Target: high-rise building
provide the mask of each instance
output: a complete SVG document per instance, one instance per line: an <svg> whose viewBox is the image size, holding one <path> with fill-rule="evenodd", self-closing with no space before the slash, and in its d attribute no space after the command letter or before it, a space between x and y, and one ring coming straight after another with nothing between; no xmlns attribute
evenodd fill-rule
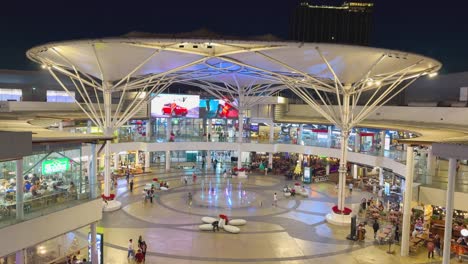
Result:
<svg viewBox="0 0 468 264"><path fill-rule="evenodd" d="M368 45L372 28L372 19L373 3L361 1L354 1L352 2L345 2L340 6L333 6L313 5L306 2L301 2L294 10L290 18L290 24L289 35L290 39L303 42L315 42L338 43L362 45Z"/></svg>

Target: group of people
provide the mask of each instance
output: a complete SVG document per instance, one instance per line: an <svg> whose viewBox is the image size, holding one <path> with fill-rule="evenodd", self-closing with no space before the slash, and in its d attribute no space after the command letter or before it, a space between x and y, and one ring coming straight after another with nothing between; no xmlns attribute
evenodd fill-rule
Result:
<svg viewBox="0 0 468 264"><path fill-rule="evenodd" d="M80 261L76 255L72 255L74 256L68 256L66 262L66 264L89 264L92 262L88 262L86 258L84 258L81 260Z"/></svg>
<svg viewBox="0 0 468 264"><path fill-rule="evenodd" d="M152 202L153 204L153 199L155 196L155 189L153 185L151 188L152 189L146 190L146 191L144 199L145 203L149 200L151 204Z"/></svg>
<svg viewBox="0 0 468 264"><path fill-rule="evenodd" d="M216 133L219 135L218 136L218 140L219 142L223 142L226 141L227 137L227 133L225 133L221 131ZM207 138L207 141L210 142L211 142L211 134L209 133L204 133L203 136L203 138Z"/></svg>
<svg viewBox="0 0 468 264"><path fill-rule="evenodd" d="M165 188L169 189L169 182L165 181L167 182L162 181L160 181L159 185L161 189L161 187L165 187Z"/></svg>
<svg viewBox="0 0 468 264"><path fill-rule="evenodd" d="M188 183L189 179L187 175L183 175L181 178L181 182L183 182L186 186ZM195 183L196 183L197 177L197 176L194 171L192 174L192 182Z"/></svg>
<svg viewBox="0 0 468 264"><path fill-rule="evenodd" d="M285 193L289 193L292 195L290 196L295 196L296 192L296 189L295 188L291 188L289 185L285 185L283 189L283 192Z"/></svg>
<svg viewBox="0 0 468 264"><path fill-rule="evenodd" d="M68 186L65 185L65 181L57 175L50 176L46 177L43 175L39 177L37 174L29 174L24 176L24 182L22 187L25 197L34 197L42 195L46 195L58 191L63 191L67 192L73 196L77 191L75 185L72 180ZM15 200L15 193L18 187L17 184L16 179L13 178L8 181L3 181L0 187L0 191L5 192L5 200Z"/></svg>
<svg viewBox="0 0 468 264"><path fill-rule="evenodd" d="M147 246L146 242L143 240L141 235L140 234L138 241L138 248L136 252L135 251L133 243L133 239L129 239L128 249L128 253L127 258L130 259L134 259L136 263L145 263L146 258Z"/></svg>

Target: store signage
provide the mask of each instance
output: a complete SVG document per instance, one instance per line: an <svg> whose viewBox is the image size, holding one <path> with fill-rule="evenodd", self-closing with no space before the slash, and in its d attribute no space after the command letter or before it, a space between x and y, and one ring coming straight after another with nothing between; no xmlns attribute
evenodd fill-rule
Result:
<svg viewBox="0 0 468 264"><path fill-rule="evenodd" d="M42 174L51 174L55 173L64 172L70 169L70 160L67 158L60 158L56 159L46 160L42 162Z"/></svg>
<svg viewBox="0 0 468 264"><path fill-rule="evenodd" d="M323 176L318 176L314 177L314 182L321 182L328 181L329 179L329 177L325 175Z"/></svg>
<svg viewBox="0 0 468 264"><path fill-rule="evenodd" d="M328 129L312 129L312 132L317 133L328 133Z"/></svg>
<svg viewBox="0 0 468 264"><path fill-rule="evenodd" d="M387 181L384 186L384 191L385 195L390 195L390 185Z"/></svg>
<svg viewBox="0 0 468 264"><path fill-rule="evenodd" d="M303 179L302 179L304 183L310 183L311 181L311 168L309 167L304 167Z"/></svg>

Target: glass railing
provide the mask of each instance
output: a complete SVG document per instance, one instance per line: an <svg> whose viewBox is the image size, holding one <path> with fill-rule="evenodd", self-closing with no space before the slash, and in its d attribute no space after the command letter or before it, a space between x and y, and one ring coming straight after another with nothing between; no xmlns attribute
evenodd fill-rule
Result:
<svg viewBox="0 0 468 264"><path fill-rule="evenodd" d="M154 137L124 137L116 138L114 142L116 143L129 142L142 142L153 143L157 142L159 143L168 142L224 142L233 143L237 142L237 138L233 137L224 137L226 138L213 137L208 141L206 137L196 136L175 136L174 141L170 141L163 137ZM396 161L403 164L406 164L406 151L397 149L383 150L377 150L374 149L367 151L362 150L358 153L375 156L382 156ZM340 141L336 138L332 140L320 140L306 139L300 140L300 145L339 149L340 147ZM272 142L267 138L244 138L242 143L279 144L299 144L296 139L288 138L275 138ZM347 151L354 152L354 146L349 146Z"/></svg>
<svg viewBox="0 0 468 264"><path fill-rule="evenodd" d="M84 203L88 202L100 196L100 190L98 184L92 188L95 190L91 193L89 185L83 185L79 188L71 189L59 188L53 191L43 191L39 190L37 194L33 196L31 193L25 193L23 202L17 204L15 195L11 198L5 197L0 200L0 228L15 224L24 221L39 217ZM22 213L17 211L22 209Z"/></svg>

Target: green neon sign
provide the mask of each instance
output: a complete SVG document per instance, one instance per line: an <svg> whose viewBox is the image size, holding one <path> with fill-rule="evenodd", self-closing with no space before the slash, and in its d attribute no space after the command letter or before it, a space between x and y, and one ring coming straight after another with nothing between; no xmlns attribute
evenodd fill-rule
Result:
<svg viewBox="0 0 468 264"><path fill-rule="evenodd" d="M59 159L46 160L42 162L42 174L51 174L55 173L64 172L70 169L70 160L67 158L57 158Z"/></svg>

